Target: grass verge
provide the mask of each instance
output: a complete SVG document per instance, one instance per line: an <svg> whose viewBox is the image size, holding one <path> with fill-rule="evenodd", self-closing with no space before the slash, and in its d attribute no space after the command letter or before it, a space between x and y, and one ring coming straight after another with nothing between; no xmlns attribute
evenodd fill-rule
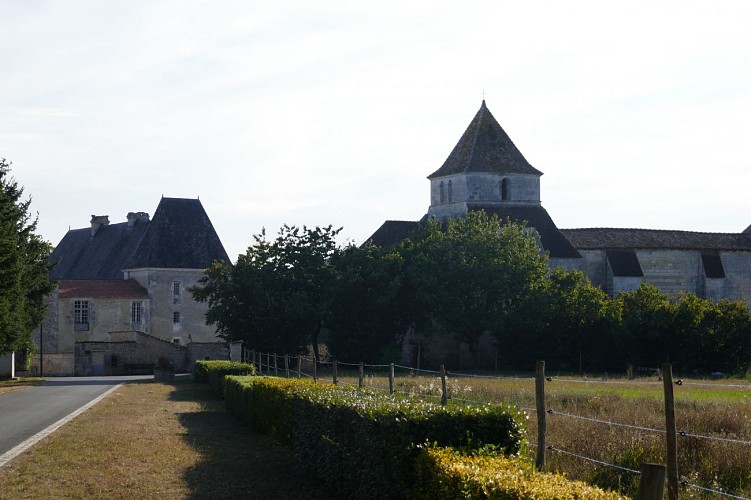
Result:
<svg viewBox="0 0 751 500"><path fill-rule="evenodd" d="M40 385L44 383L45 379L36 377L38 378L19 378L8 380L0 380L0 394L10 392L27 388L36 385Z"/></svg>
<svg viewBox="0 0 751 500"><path fill-rule="evenodd" d="M268 437L252 433L224 409L223 402L212 397L207 386L184 380L169 385L147 381L127 384L44 441L0 470L0 499L35 498L288 498L326 498L331 497L301 470L290 452Z"/></svg>

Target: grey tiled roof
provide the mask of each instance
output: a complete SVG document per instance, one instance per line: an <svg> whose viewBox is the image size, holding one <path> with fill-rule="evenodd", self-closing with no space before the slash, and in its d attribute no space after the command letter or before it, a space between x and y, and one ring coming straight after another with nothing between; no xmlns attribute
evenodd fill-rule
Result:
<svg viewBox="0 0 751 500"><path fill-rule="evenodd" d="M643 277L643 271L636 255L635 251L621 250L606 250L606 256L614 275L620 277Z"/></svg>
<svg viewBox="0 0 751 500"><path fill-rule="evenodd" d="M231 262L200 201L196 199L162 198L158 207L131 261L127 264L127 268L174 268L203 269L209 267L213 261Z"/></svg>
<svg viewBox="0 0 751 500"><path fill-rule="evenodd" d="M739 250L751 251L751 233L714 233L670 230L612 228L581 228L579 229L560 229L561 233L579 250L609 249L679 249L741 251Z"/></svg>
<svg viewBox="0 0 751 500"><path fill-rule="evenodd" d="M387 220L365 241L371 243L379 247L385 248L396 244L407 238L419 225L419 221L403 221Z"/></svg>
<svg viewBox="0 0 751 500"><path fill-rule="evenodd" d="M518 223L526 222L528 227L534 227L540 236L541 243L544 249L549 252L549 256L555 258L581 258L580 254L559 231L545 209L540 206L532 207L501 207L497 205L472 204L468 208L473 211L483 210L490 215L495 214L503 221L509 219ZM427 214L419 221L386 221L366 240L378 246L387 247L398 243L408 237L410 233L416 229L419 224L427 221Z"/></svg>
<svg viewBox="0 0 751 500"><path fill-rule="evenodd" d="M57 262L51 273L52 279L79 280L123 280L123 270L137 268L174 268L203 269L210 266L214 260L229 262L227 254L199 200L171 198L162 198L151 221L137 220L132 228L125 222L101 226L92 238L90 228L70 230L55 248L50 257L51 262Z"/></svg>
<svg viewBox="0 0 751 500"><path fill-rule="evenodd" d="M455 174L469 172L509 173L543 175L540 171L531 166L490 112L483 99L481 107L456 145L442 166L428 177L430 179Z"/></svg>
<svg viewBox="0 0 751 500"><path fill-rule="evenodd" d="M147 228L150 223L146 221L137 221L133 227L128 228L126 222L106 225L99 228L95 237L91 237L91 228L69 230L51 254L50 261L56 263L51 272L51 279L86 280L117 280L123 278L122 270L125 263L131 259Z"/></svg>

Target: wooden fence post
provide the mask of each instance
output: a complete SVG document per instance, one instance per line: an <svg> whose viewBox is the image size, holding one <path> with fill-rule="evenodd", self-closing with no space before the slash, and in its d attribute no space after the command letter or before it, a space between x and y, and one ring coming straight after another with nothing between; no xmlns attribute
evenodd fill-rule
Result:
<svg viewBox="0 0 751 500"><path fill-rule="evenodd" d="M441 405L447 405L447 392L446 377L446 373L445 366L442 364L440 367L441 387L442 391L441 400Z"/></svg>
<svg viewBox="0 0 751 500"><path fill-rule="evenodd" d="M389 389L390 395L394 395L395 391L394 370L394 363L390 363L389 378Z"/></svg>
<svg viewBox="0 0 751 500"><path fill-rule="evenodd" d="M662 365L662 371L665 402L666 442L667 477L668 487L668 496L669 500L678 500L678 494L677 448L677 440L674 403L673 390L672 365L668 363Z"/></svg>
<svg viewBox="0 0 751 500"><path fill-rule="evenodd" d="M332 381L334 385L337 385L337 360L335 359L333 360L332 373Z"/></svg>
<svg viewBox="0 0 751 500"><path fill-rule="evenodd" d="M251 350L250 353L250 362L255 365L255 350ZM255 371L258 373L258 370Z"/></svg>
<svg viewBox="0 0 751 500"><path fill-rule="evenodd" d="M358 386L359 388L363 388L364 378L364 366L363 362L359 362L359 377Z"/></svg>
<svg viewBox="0 0 751 500"><path fill-rule="evenodd" d="M641 469L641 475L637 499L640 500L663 500L666 472L666 467L661 464L655 464L643 463Z"/></svg>
<svg viewBox="0 0 751 500"><path fill-rule="evenodd" d="M314 355L313 362L313 378L314 382L317 382L317 359Z"/></svg>
<svg viewBox="0 0 751 500"><path fill-rule="evenodd" d="M299 354L298 353L297 360L297 377L298 379L301 378L301 370L302 356Z"/></svg>
<svg viewBox="0 0 751 500"><path fill-rule="evenodd" d="M544 388L545 376L545 361L536 361L536 368L535 386L536 390L536 405L538 425L538 438L536 460L536 466L539 471L545 471L546 435L546 419L545 396Z"/></svg>
<svg viewBox="0 0 751 500"><path fill-rule="evenodd" d="M277 376L278 376L278 357L276 353L274 353L274 375Z"/></svg>
<svg viewBox="0 0 751 500"><path fill-rule="evenodd" d="M285 353L284 358L284 362L285 374L286 378L290 378L289 359L289 355Z"/></svg>

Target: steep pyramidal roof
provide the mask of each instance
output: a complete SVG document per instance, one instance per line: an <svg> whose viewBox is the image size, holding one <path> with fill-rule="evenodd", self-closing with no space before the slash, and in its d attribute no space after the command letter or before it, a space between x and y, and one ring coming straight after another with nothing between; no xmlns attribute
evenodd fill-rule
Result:
<svg viewBox="0 0 751 500"><path fill-rule="evenodd" d="M174 198L162 198L158 207L132 259L126 268L174 268L203 269L209 267L214 260L226 262L230 261L204 209L199 200Z"/></svg>
<svg viewBox="0 0 751 500"><path fill-rule="evenodd" d="M540 171L531 166L511 140L487 108L484 99L482 105L458 142L442 166L428 177L430 179L454 174L470 172L507 173L542 175Z"/></svg>

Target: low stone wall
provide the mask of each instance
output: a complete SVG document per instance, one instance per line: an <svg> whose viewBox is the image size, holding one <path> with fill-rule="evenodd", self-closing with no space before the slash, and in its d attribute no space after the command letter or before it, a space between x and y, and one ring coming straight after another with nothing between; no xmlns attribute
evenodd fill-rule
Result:
<svg viewBox="0 0 751 500"><path fill-rule="evenodd" d="M73 376L75 364L73 352L66 352L62 353L44 353L41 357L43 360L43 370L41 373L44 376ZM40 375L40 353L36 353L31 358L31 365L28 374L35 376Z"/></svg>
<svg viewBox="0 0 751 500"><path fill-rule="evenodd" d="M154 366L170 366L178 373L191 371L196 359L229 359L229 350L223 343L191 343L186 346L175 344L141 332L119 332L116 341L78 342L75 349L75 376L110 375L133 375L154 373Z"/></svg>

